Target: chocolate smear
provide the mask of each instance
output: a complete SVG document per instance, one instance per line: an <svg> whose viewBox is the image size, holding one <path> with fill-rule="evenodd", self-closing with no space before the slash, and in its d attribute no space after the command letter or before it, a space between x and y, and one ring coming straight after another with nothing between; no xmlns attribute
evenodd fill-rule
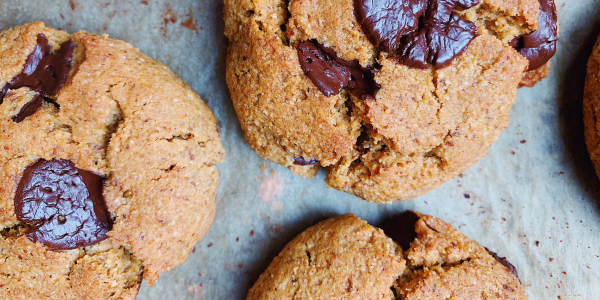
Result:
<svg viewBox="0 0 600 300"><path fill-rule="evenodd" d="M30 102L26 103L19 113L11 119L16 122L20 122L37 111L43 105L43 97L48 97L55 96L58 92L65 84L72 66L72 57L75 46L72 40L63 43L58 51L54 53L51 45L43 34L37 35L37 43L33 51L28 57L21 73L16 76L1 89L0 94L0 105L9 89L18 89L22 87L28 87L39 93Z"/></svg>
<svg viewBox="0 0 600 300"><path fill-rule="evenodd" d="M519 281L520 283L520 278L519 278L517 270L505 257L501 257L497 255L498 254L492 251L487 248L485 248L488 253L494 257L494 259L504 266L509 269L509 270Z"/></svg>
<svg viewBox="0 0 600 300"><path fill-rule="evenodd" d="M464 52L471 41L477 36L478 32L476 25L454 11L469 9L478 4L481 0L384 0L380 1L366 0L355 0L354 4L356 19L373 45L388 53L398 61L410 67L424 69L432 65L437 68L442 68L449 65L454 58Z"/></svg>
<svg viewBox="0 0 600 300"><path fill-rule="evenodd" d="M554 0L539 0L540 6L540 12L538 18L538 30L526 35L517 37L510 42L510 45L518 51L523 56L529 60L529 71L537 69L546 64L555 54L558 38L557 12Z"/></svg>
<svg viewBox="0 0 600 300"><path fill-rule="evenodd" d="M32 228L26 236L34 242L39 242L53 249L72 249L92 245L106 239L107 233L112 227L112 221L105 204L102 192L102 184L103 178L91 172L77 168L71 161L62 159L55 159L48 161L41 159L26 168L18 185L14 200L16 214L19 221L30 224Z"/></svg>
<svg viewBox="0 0 600 300"><path fill-rule="evenodd" d="M402 213L394 216L385 221L382 226L378 226L384 231L384 233L388 236L393 239L396 243L400 245L404 251L408 250L412 241L418 236L415 230L415 224L420 218L417 214L411 211L406 211Z"/></svg>
<svg viewBox="0 0 600 300"><path fill-rule="evenodd" d="M347 88L350 93L364 100L372 100L378 88L374 80L374 76L370 70L362 67L357 60L348 61L338 57L334 50L326 47L313 40L309 40L300 43L297 48L300 64L303 71L325 96L330 96L339 94L342 88Z"/></svg>

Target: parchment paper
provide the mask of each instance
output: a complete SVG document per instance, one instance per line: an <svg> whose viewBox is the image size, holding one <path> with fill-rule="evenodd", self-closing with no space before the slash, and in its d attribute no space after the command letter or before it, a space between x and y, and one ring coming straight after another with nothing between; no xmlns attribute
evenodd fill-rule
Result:
<svg viewBox="0 0 600 300"><path fill-rule="evenodd" d="M82 30L109 35L130 42L147 54L167 64L197 91L212 109L219 121L227 156L226 162L219 165L220 177L218 211L211 230L197 245L185 264L162 276L153 288L143 286L137 299L243 299L248 289L272 259L292 237L317 221L350 211L376 225L393 212L411 209L443 218L468 236L507 258L515 265L531 299L600 299L600 184L594 173L584 145L581 106L585 64L600 27L600 2L596 0L558 0L561 39L550 77L531 89L522 89L512 110L510 124L483 160L441 188L417 199L388 205L371 204L349 195L325 188L323 171L315 179L305 179L259 157L245 143L226 88L224 75L226 48L226 40L223 34L222 5L221 0L129 0L58 0L54 1L0 0L0 30L35 20L43 20L48 25L72 32Z"/></svg>

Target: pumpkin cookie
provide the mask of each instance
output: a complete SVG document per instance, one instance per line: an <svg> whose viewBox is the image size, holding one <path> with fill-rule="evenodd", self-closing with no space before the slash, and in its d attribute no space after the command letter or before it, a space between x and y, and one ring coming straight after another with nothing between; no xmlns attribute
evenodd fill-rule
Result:
<svg viewBox="0 0 600 300"><path fill-rule="evenodd" d="M4 298L51 299L108 299L135 298L143 277L152 286L161 274L184 262L196 242L207 232L214 216L218 175L214 163L222 161L223 151L215 118L196 93L164 65L148 57L129 44L100 35L81 32L71 35L36 22L0 32L0 228L0 251L4 260L0 267L0 293Z"/></svg>
<svg viewBox="0 0 600 300"><path fill-rule="evenodd" d="M583 103L583 109L585 132L585 138L589 154L594 165L598 177L600 177L600 91L600 38L599 38L588 61Z"/></svg>
<svg viewBox="0 0 600 300"><path fill-rule="evenodd" d="M505 127L519 85L532 83L542 78L556 46L556 12L553 0L502 1L498 0L397 0L375 1L353 0L225 0L225 32L230 42L227 59L227 80L233 103L247 142L259 154L304 176L313 176L321 166L327 170L326 185L375 202L389 202L413 198L434 189L463 171L483 156Z"/></svg>
<svg viewBox="0 0 600 300"><path fill-rule="evenodd" d="M379 229L350 214L332 218L310 227L287 244L250 290L247 299L385 299L527 299L514 267L504 259L471 240L440 219L408 211L391 219Z"/></svg>

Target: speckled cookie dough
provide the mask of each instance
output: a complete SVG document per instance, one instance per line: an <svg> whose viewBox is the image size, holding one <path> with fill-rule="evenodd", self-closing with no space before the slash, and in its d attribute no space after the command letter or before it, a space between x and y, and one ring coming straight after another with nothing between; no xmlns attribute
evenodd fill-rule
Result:
<svg viewBox="0 0 600 300"><path fill-rule="evenodd" d="M371 226L364 221L351 214L331 218L309 228L289 242L258 279L247 295L247 300L262 299L528 299L519 281L515 268L507 261L468 238L440 219L408 211L388 220L381 229Z"/></svg>
<svg viewBox="0 0 600 300"><path fill-rule="evenodd" d="M585 138L589 154L594 165L598 176L600 179L600 38L599 38L588 61L583 103L583 107L585 134Z"/></svg>
<svg viewBox="0 0 600 300"><path fill-rule="evenodd" d="M556 47L556 11L553 0L502 1L498 0L399 0L373 1L350 0L225 0L225 32L230 42L227 59L227 80L233 103L247 142L259 154L304 176L314 176L320 167L326 168L326 185L375 202L392 202L416 197L438 187L470 166L483 156L507 124L509 113L519 86L533 84L545 76L549 67L548 62Z"/></svg>
<svg viewBox="0 0 600 300"><path fill-rule="evenodd" d="M148 57L129 44L100 35L81 32L70 35L37 22L16 27L0 33L0 191L0 258L0 299L130 299L136 297L142 278L153 286L161 273L183 263L197 241L207 232L214 217L218 174L214 164L223 160L224 154L214 116L196 93L164 65Z"/></svg>

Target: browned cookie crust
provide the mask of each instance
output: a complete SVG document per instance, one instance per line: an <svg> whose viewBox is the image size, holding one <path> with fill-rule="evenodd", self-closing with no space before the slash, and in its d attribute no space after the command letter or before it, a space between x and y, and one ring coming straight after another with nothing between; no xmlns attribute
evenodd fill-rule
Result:
<svg viewBox="0 0 600 300"><path fill-rule="evenodd" d="M71 35L36 22L17 27L0 33L0 172L0 293L6 299L126 299L135 297L143 276L151 286L161 274L184 262L196 242L207 232L214 217L218 175L214 163L222 161L223 151L215 117L194 91L165 66L125 42L83 32Z"/></svg>
<svg viewBox="0 0 600 300"><path fill-rule="evenodd" d="M540 2L533 0L514 1L482 0L439 1L439 3L457 3L449 13L465 26L459 34L470 41L465 48L452 48L448 53L458 53L450 59L441 60L443 49L422 59L410 60L398 53L412 49L405 41L419 41L409 34L398 39L404 50L388 53L373 44L372 31L368 36L356 16L356 6L359 0L225 0L226 35L230 41L227 60L227 80L233 103L246 139L257 153L304 176L313 176L321 165L327 169L326 185L375 202L390 202L412 198L438 187L480 159L505 126L520 82L530 64L509 43L538 29ZM429 7L420 14L433 14L435 1L414 0ZM434 22L427 27L442 31L447 27ZM321 80L328 71L334 80ZM327 61L324 67L314 61Z"/></svg>
<svg viewBox="0 0 600 300"><path fill-rule="evenodd" d="M595 167L596 172L599 178L600 176L600 37L595 45L587 66L587 71L584 94L583 104L583 108L585 132L585 139L590 157Z"/></svg>
<svg viewBox="0 0 600 300"><path fill-rule="evenodd" d="M407 212L393 219L381 230L350 214L329 219L307 229L287 244L249 291L246 299L527 299L525 292L510 264L465 236L440 219L411 212Z"/></svg>

